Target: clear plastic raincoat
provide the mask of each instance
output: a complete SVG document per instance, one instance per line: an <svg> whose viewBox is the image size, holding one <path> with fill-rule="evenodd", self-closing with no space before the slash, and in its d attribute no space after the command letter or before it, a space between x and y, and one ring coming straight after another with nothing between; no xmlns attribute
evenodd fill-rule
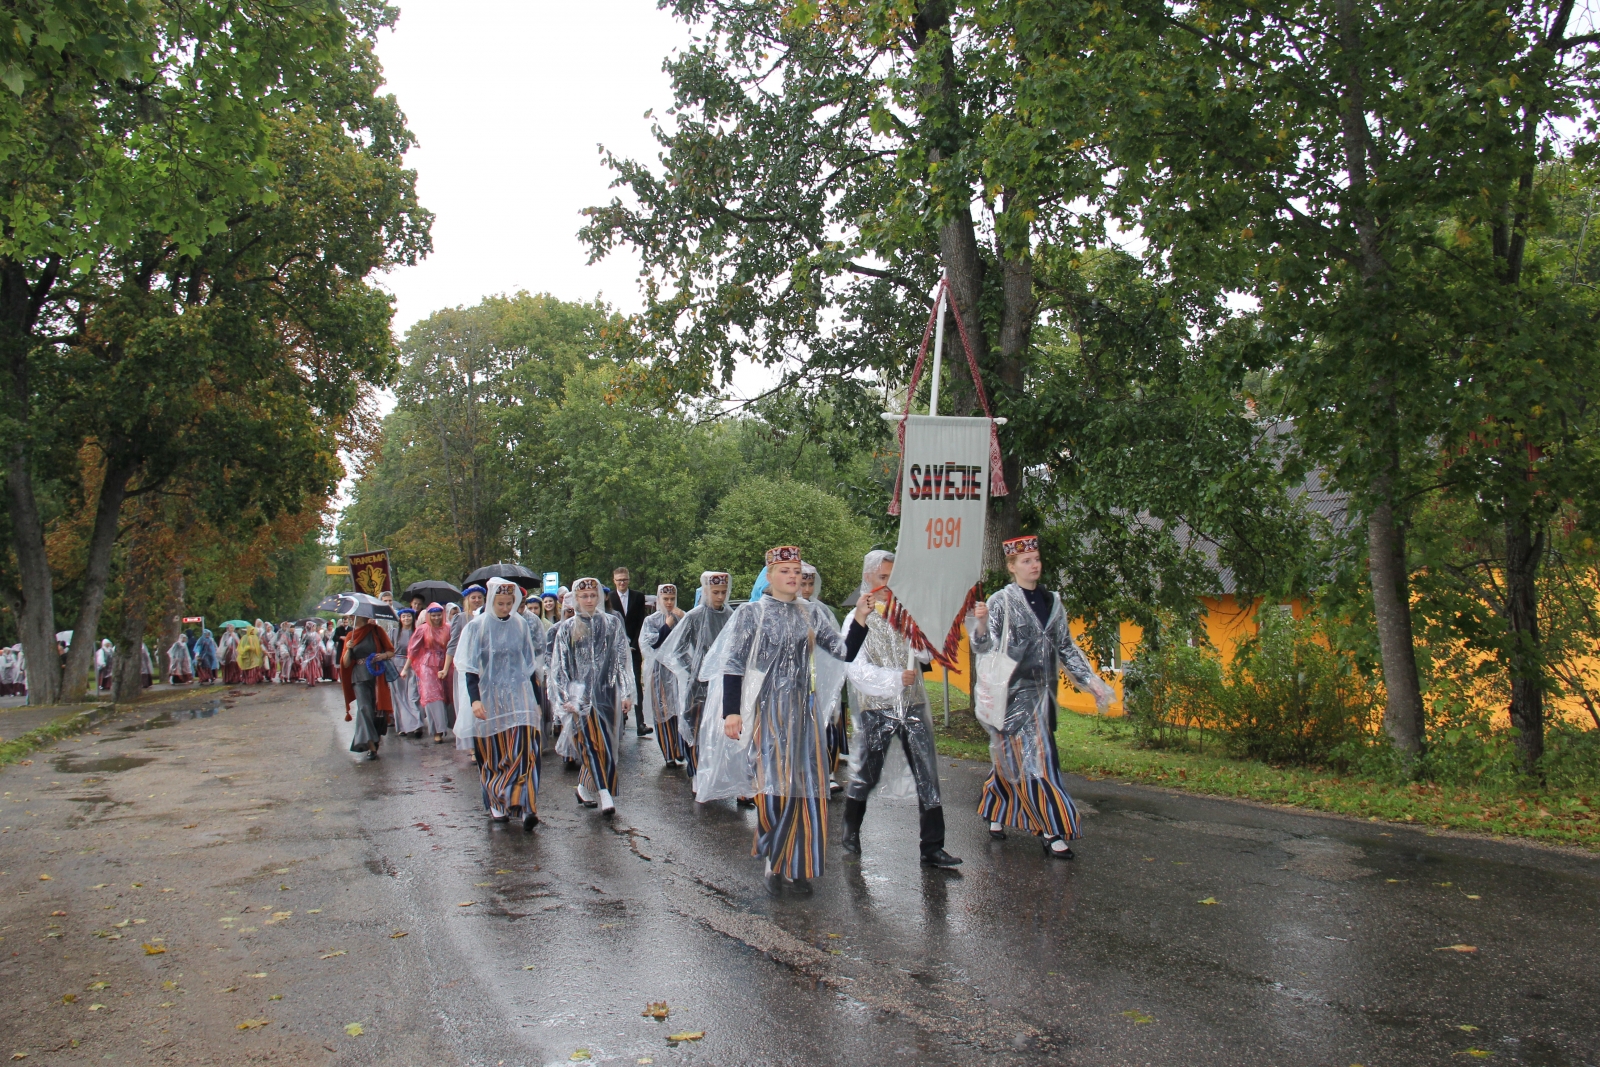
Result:
<svg viewBox="0 0 1600 1067"><path fill-rule="evenodd" d="M700 802L759 794L796 798L827 798L826 715L811 698L814 663L817 690L837 692L848 656L843 636L831 628L818 631L810 603L800 599L788 603L766 594L760 600L740 608L713 645L699 671L699 679L708 683L708 697L699 732L699 767L696 778L696 799ZM730 740L723 734L722 676L742 675L740 739Z"/></svg>
<svg viewBox="0 0 1600 1067"><path fill-rule="evenodd" d="M989 597L987 626L980 629L974 617L967 620L973 652L981 654L997 648L1002 635L1009 633L1005 654L1016 663L1008 685L1004 726L998 730L987 726L995 772L1011 784L1020 784L1030 778L1060 778L1049 733L1059 672L1064 670L1079 689L1091 694L1102 707L1110 703L1112 691L1095 673L1073 637L1058 594L1051 593L1052 604L1047 623L1042 627L1020 588L1013 582Z"/></svg>
<svg viewBox="0 0 1600 1067"><path fill-rule="evenodd" d="M521 589L513 582L491 577L488 583L487 606L464 627L458 647L459 675L475 674L479 697L487 719L476 719L463 691L463 700L474 731L488 737L521 726L540 728L541 708L531 679L543 668L542 640L536 625L521 614ZM510 616L501 620L491 608L496 593L509 589L515 593L516 601Z"/></svg>
<svg viewBox="0 0 1600 1067"><path fill-rule="evenodd" d="M556 714L563 720L562 735L556 751L569 758L577 758L575 733L583 716L600 715L610 717L612 738L623 724L620 700L631 699L636 691L631 652L623 619L605 611L603 599L592 615L580 612L558 624L552 632L549 666L549 685Z"/></svg>
<svg viewBox="0 0 1600 1067"><path fill-rule="evenodd" d="M677 716L682 737L686 744L694 748L698 742L695 725L706 705L708 696L708 681L700 679L700 669L712 647L734 614L734 609L726 604L720 609L711 609L709 578L725 572L702 572L696 607L687 612L658 650L657 663L674 677L671 695L675 702L672 714Z"/></svg>

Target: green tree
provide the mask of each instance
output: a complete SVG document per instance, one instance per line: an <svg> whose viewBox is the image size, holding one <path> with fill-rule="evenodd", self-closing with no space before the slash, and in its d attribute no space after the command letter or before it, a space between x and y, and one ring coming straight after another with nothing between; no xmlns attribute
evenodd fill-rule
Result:
<svg viewBox="0 0 1600 1067"><path fill-rule="evenodd" d="M862 560L873 545L870 529L837 498L812 486L782 478L750 478L739 483L719 501L704 533L695 544L690 571L727 570L733 578L735 594L747 595L763 565L764 551L777 545L800 546L803 558L819 569L830 597L838 600L859 581Z"/></svg>
<svg viewBox="0 0 1600 1067"><path fill-rule="evenodd" d="M33 664L53 664L54 591L35 476L63 483L85 446L101 457L74 506L94 511L74 630L91 639L74 642L63 677L41 667L29 699L43 701L80 694L104 602L124 502L183 477L205 507L288 509L337 480L336 439L365 392L390 374L389 298L364 280L377 267L412 259L427 248L427 218L399 161L410 139L393 99L376 95L382 79L370 46L393 9L354 0L340 7L151 4L121 12L84 5L41 5L17 37L33 63L0 99L6 229L0 248L0 343L7 361L7 499L17 584L9 592ZM60 51L60 13L80 19L81 40L111 53L83 63Z"/></svg>

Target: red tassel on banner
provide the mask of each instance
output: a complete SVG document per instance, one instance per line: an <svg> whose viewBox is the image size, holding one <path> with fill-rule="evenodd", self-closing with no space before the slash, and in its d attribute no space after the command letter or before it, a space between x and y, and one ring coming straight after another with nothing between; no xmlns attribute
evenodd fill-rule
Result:
<svg viewBox="0 0 1600 1067"><path fill-rule="evenodd" d="M892 590L887 590L888 600L885 622L896 632L902 635L917 652L929 652L934 662L950 669L960 670L957 658L962 624L982 595L981 582L970 589L961 609L944 640L943 647L936 648L906 610L894 597Z"/></svg>
<svg viewBox="0 0 1600 1067"><path fill-rule="evenodd" d="M991 440L990 461L991 475L989 496L1006 496L1008 492L1003 473L1001 452L998 442L998 433L965 325L955 300L951 298L949 302L968 362L972 380L985 415L990 419ZM924 365L930 339L933 334L939 311L940 295L949 292L948 276L941 278L908 386L904 416L909 416L911 405ZM897 436L901 456L892 499L888 512L891 516L901 514L901 494L904 475L905 421L903 416L898 425Z"/></svg>

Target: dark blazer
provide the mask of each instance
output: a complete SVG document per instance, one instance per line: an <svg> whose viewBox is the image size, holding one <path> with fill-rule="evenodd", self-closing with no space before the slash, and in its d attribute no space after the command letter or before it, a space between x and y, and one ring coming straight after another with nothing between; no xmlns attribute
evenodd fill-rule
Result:
<svg viewBox="0 0 1600 1067"><path fill-rule="evenodd" d="M619 594L614 589L606 588L606 607L608 611L622 616L630 645L634 649L638 649L638 640L643 623L650 613L645 603L645 594L636 589L630 589L628 610L624 612Z"/></svg>

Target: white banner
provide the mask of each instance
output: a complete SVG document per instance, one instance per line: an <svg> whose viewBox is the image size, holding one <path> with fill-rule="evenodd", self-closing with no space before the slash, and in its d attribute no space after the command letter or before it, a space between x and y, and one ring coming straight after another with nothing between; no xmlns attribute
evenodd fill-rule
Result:
<svg viewBox="0 0 1600 1067"><path fill-rule="evenodd" d="M972 586L982 578L982 558L990 480L991 420L981 417L909 416L906 421L902 467L901 524L895 562L889 589L935 648L941 648Z"/></svg>

